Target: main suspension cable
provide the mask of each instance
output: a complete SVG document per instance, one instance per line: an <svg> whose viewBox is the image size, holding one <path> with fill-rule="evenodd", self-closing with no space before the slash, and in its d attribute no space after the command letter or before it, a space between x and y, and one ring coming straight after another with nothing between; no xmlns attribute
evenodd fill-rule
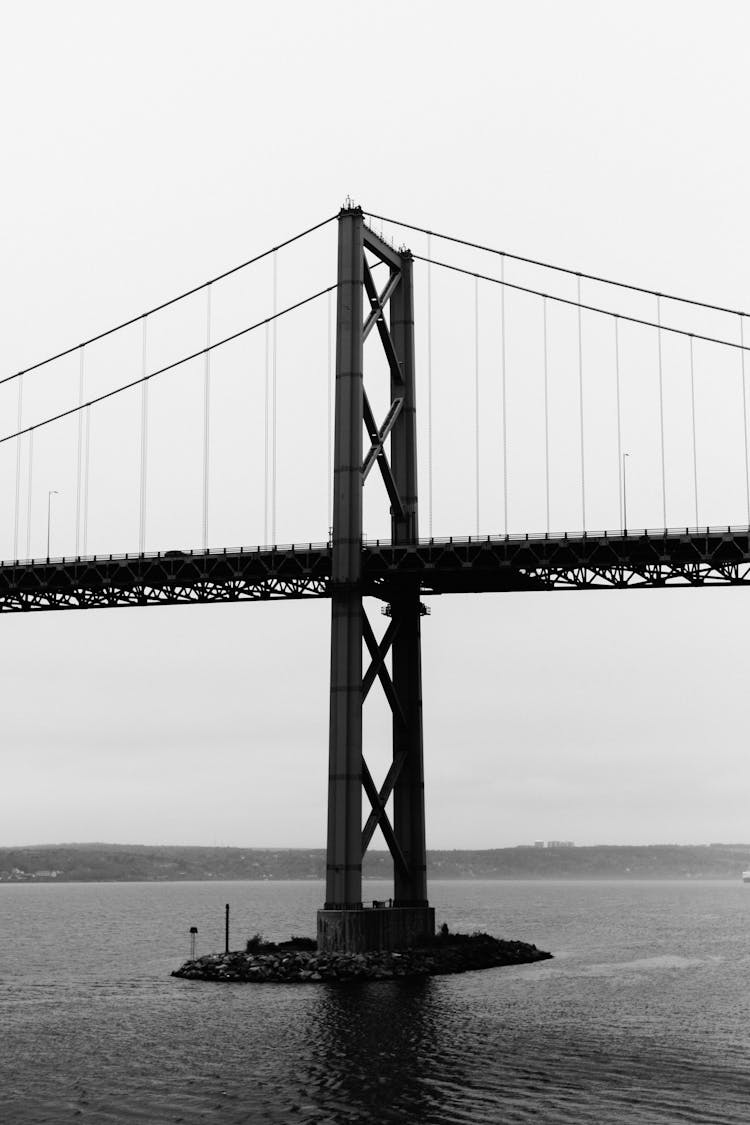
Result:
<svg viewBox="0 0 750 1125"><path fill-rule="evenodd" d="M22 434L29 433L98 404L169 371L173 370L203 356L208 351L212 351L256 330L276 319L284 316L334 290L339 286L337 282L298 302L278 311L276 318L268 317L211 344L209 348L202 349L162 367L145 376L131 381L82 403L0 438L0 445Z"/></svg>
<svg viewBox="0 0 750 1125"><path fill-rule="evenodd" d="M660 296L667 300L723 313L746 316L750 314L718 305L671 294L661 293L651 289L610 279L512 253L507 251L466 240L395 219L384 217L368 211L363 211L365 215L400 227L460 245L552 271L580 277L586 280L651 296Z"/></svg>
<svg viewBox="0 0 750 1125"><path fill-rule="evenodd" d="M621 320L670 333L738 350L749 351L750 346L732 341L704 335L675 327L658 324L652 321L593 305L581 304L583 310L611 317L617 317ZM506 281L490 275L486 275L432 258L428 260L434 265L468 276L473 277L520 292L541 298L545 297L549 300L575 308L579 307L578 301ZM412 254L412 259L427 262L427 258L417 254ZM582 279L588 275L581 274Z"/></svg>
<svg viewBox="0 0 750 1125"><path fill-rule="evenodd" d="M151 316L256 263L324 227L338 217L333 215L282 242L204 282L150 309L47 358L0 379L0 386L26 373L34 371L73 353L79 348L83 348L118 332L138 322L144 317Z"/></svg>

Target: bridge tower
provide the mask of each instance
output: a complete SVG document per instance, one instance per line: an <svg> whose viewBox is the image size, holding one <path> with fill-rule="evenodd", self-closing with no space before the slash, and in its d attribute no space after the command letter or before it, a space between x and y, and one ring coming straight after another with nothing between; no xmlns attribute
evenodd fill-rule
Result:
<svg viewBox="0 0 750 1125"><path fill-rule="evenodd" d="M318 947L351 951L407 947L434 930L434 912L427 901L421 684L420 595L418 575L402 575L387 587L369 588L362 561L363 488L372 469L377 468L390 501L392 541L404 545L418 541L415 375L412 258L408 251L396 251L366 226L360 208L346 207L339 214L332 554L332 608L326 902L318 914ZM378 680L392 711L392 760L379 790L363 757L363 703ZM394 864L394 897L390 906L365 908L362 901L362 860L375 831L380 826ZM390 372L390 406L381 425L376 422L364 385L364 343L371 332L377 330ZM364 593L374 593L387 602L388 627L379 643L365 613ZM384 264L388 276L379 292L366 254ZM362 827L362 790L372 809ZM371 661L363 676L363 643ZM385 808L393 796L393 824ZM391 673L385 663L391 653ZM366 432L370 448L363 449Z"/></svg>

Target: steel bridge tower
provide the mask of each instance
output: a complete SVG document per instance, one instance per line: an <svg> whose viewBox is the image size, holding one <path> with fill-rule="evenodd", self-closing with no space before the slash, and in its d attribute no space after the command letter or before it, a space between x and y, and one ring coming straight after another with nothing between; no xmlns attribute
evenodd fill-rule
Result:
<svg viewBox="0 0 750 1125"><path fill-rule="evenodd" d="M319 948L359 951L367 949L407 947L434 930L434 912L427 901L421 681L420 586L418 574L400 576L377 589L378 596L387 601L388 628L378 643L364 609L365 580L362 553L363 489L371 470L377 466L390 502L392 541L401 545L415 544L418 538L415 376L412 258L409 251L396 251L365 226L361 209L347 206L339 214L331 597L332 604L326 902L318 917ZM379 790L363 757L363 703L377 679L392 711L392 761ZM378 826L387 842L394 868L394 897L390 906L364 908L362 900L362 859ZM390 408L378 427L364 387L364 342L372 331L377 330L390 372ZM378 293L366 252L387 267L387 281ZM362 790L372 808L362 827ZM363 676L363 642L371 661ZM393 797L393 824L385 808ZM363 431L371 443L364 453ZM390 652L392 672L385 664Z"/></svg>

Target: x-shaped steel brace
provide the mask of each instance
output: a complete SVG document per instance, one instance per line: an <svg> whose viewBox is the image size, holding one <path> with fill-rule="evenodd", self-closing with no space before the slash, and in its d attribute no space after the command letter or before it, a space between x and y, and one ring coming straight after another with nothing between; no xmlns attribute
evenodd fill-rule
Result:
<svg viewBox="0 0 750 1125"><path fill-rule="evenodd" d="M386 805L407 755L403 752L398 758L394 759L381 791L378 791L365 761L362 761L362 784L373 808L362 832L362 856L366 852L375 830L379 826L395 863L398 865L404 875L409 876L409 867L397 841L385 809Z"/></svg>
<svg viewBox="0 0 750 1125"><path fill-rule="evenodd" d="M403 373L383 314L385 305L400 281L401 275L399 271L392 272L382 294L378 295L369 265L365 259L363 265L365 290L371 306L371 311L363 328L363 343L374 323L377 326L384 352L388 361L392 376L398 383L403 383Z"/></svg>
<svg viewBox="0 0 750 1125"><path fill-rule="evenodd" d="M384 450L383 445L401 410L403 399L398 399L392 404L382 428L378 429L366 392L363 391L363 413L366 428L371 441L371 448L368 452L363 465L363 482L366 477L372 464L376 459L390 500L393 513L403 519L404 513L403 504L394 479L390 465Z"/></svg>
<svg viewBox="0 0 750 1125"><path fill-rule="evenodd" d="M376 676L380 679L381 684L394 716L402 725L406 726L406 721L400 702L385 664L385 658L398 632L400 624L397 618L392 618L381 642L378 643L363 608L362 616L363 620L363 636L371 657L371 663L362 681L362 697L364 702Z"/></svg>
<svg viewBox="0 0 750 1125"><path fill-rule="evenodd" d="M377 329L390 371L392 385L404 386L403 374L384 314L385 307L401 281L401 271L394 254L383 244L375 245L379 240L374 239L369 249L389 265L390 275L382 291L378 295L367 258L363 263L363 281L370 308L363 327L363 344L373 328ZM396 866L408 878L409 868L385 810L406 759L406 752L402 751L394 757L382 787L378 790L366 763L362 759L362 784L371 805L371 812L362 831L362 856L366 852L376 828L380 828ZM395 395L382 425L378 428L368 397L363 393L363 420L371 445L365 456L362 468L363 483L376 461L390 501L393 515L403 519L405 512L384 446L403 408L403 396ZM371 661L362 681L362 697L363 703L377 678L380 682L396 722L406 727L405 715L385 662L400 626L398 618L392 618L381 641L377 641L363 608L362 615L363 638L370 654Z"/></svg>
<svg viewBox="0 0 750 1125"><path fill-rule="evenodd" d="M384 457L384 444L400 413L403 406L403 397L398 397L392 402L385 419L379 430L375 429L373 434L368 424L368 430L372 445L365 458L362 471L364 480L367 476L376 458ZM368 400L364 409L366 425L370 419L374 427L374 419ZM390 476L390 467L386 461L385 465Z"/></svg>
<svg viewBox="0 0 750 1125"><path fill-rule="evenodd" d="M408 866L396 839L385 809L406 758L406 754L402 752L393 759L381 790L377 789L364 759L362 765L362 783L371 805L372 810L362 832L362 855L366 852L376 828L380 827L392 856L403 872L408 875ZM390 676L385 666L385 659L398 633L400 624L397 619L392 618L381 641L377 641L366 615L363 609L363 636L371 657L371 662L363 679L362 688L363 702L377 677L380 681L394 717L405 726L405 717Z"/></svg>
<svg viewBox="0 0 750 1125"><path fill-rule="evenodd" d="M364 461L362 471L364 481L376 460L390 501L393 515L403 519L404 509L384 448L384 444L400 413L403 405L403 397L395 398L381 427L377 425L368 397L364 392L363 403L363 418L371 444ZM385 306L401 280L400 270L391 267L391 273L382 293L378 295L366 257L363 262L364 286L372 308L363 328L363 342L373 326L377 326L382 345L394 380L403 384L403 375L384 316Z"/></svg>

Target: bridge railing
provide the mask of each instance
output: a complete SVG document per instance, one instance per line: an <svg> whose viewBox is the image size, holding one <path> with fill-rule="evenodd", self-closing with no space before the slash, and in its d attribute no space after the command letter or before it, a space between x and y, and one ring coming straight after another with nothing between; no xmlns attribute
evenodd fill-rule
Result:
<svg viewBox="0 0 750 1125"><path fill-rule="evenodd" d="M216 548L205 550L201 548L175 549L156 551L98 554L99 555L44 556L6 560L0 560L0 567L23 567L37 565L72 565L94 563L105 561L135 561L145 559L177 561L181 559L283 553L293 553L329 550L330 542L303 542L282 544Z"/></svg>
<svg viewBox="0 0 750 1125"><path fill-rule="evenodd" d="M331 549L330 541L307 542L216 548L204 550L200 548L102 554L23 558L0 561L0 567L25 567L42 565L63 566L116 561L136 561L146 559L176 561L181 559L270 554L294 554L304 552L325 552ZM579 541L605 539L655 539L678 536L703 537L721 535L750 534L749 525L711 525L703 527L681 527L616 530L591 530L584 532L544 532L506 535L456 536L419 538L418 546L442 546L490 543L519 543L531 541ZM367 538L362 540L364 548L391 548L394 544L390 538Z"/></svg>
<svg viewBox="0 0 750 1125"><path fill-rule="evenodd" d="M419 538L418 545L428 545L473 544L507 542L586 540L613 538L617 539L658 538L687 535L696 537L729 534L750 534L750 526L746 525L716 525L696 527L678 527L660 528L592 530L575 532L535 532L505 535L501 533L476 536L456 536ZM363 546L388 547L393 545L391 539L363 539Z"/></svg>

